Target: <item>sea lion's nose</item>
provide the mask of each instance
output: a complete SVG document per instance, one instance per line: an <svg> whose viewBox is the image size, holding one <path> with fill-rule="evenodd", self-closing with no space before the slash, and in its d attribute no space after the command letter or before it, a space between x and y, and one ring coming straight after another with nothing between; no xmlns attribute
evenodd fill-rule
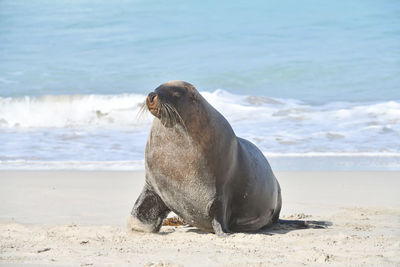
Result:
<svg viewBox="0 0 400 267"><path fill-rule="evenodd" d="M155 99L157 96L157 94L153 92L151 92L150 94L149 92L148 99L149 103L153 103Z"/></svg>

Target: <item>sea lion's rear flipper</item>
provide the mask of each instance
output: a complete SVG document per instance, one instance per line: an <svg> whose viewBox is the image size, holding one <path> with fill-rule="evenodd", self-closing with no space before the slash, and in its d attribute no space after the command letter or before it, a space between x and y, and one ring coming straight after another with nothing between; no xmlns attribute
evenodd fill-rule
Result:
<svg viewBox="0 0 400 267"><path fill-rule="evenodd" d="M287 220L279 219L279 225L285 227L291 227L297 229L305 229L309 228L320 229L324 229L332 225L332 223L328 221L324 221L306 220Z"/></svg>
<svg viewBox="0 0 400 267"><path fill-rule="evenodd" d="M170 211L158 195L147 185L145 185L131 212L131 216L129 216L127 223L128 229L132 231L153 232L158 232L161 226L163 221Z"/></svg>

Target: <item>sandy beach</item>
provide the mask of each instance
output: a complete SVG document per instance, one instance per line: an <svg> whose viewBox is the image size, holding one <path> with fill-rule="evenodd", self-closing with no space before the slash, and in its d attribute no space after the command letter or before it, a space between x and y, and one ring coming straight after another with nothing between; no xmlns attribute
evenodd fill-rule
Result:
<svg viewBox="0 0 400 267"><path fill-rule="evenodd" d="M303 265L320 266L326 264L340 266L400 266L400 172L275 172L282 187L283 201L282 218L315 221L320 223L331 222L330 226L323 228L311 226L306 230L284 225L279 225L269 230L255 234L235 233L224 239L188 226L163 226L159 234L137 233L126 233L125 221L144 183L144 172L102 171L1 171L0 176L0 266L6 266L209 266L296 266Z"/></svg>
<svg viewBox="0 0 400 267"><path fill-rule="evenodd" d="M400 267L400 1L249 1L54 1L42 0L28 1L0 0L0 267L87 266L160 266L211 267L315 266ZM141 224L131 218L130 229L157 229L169 207L173 209L193 225L186 223L171 211L157 234L128 231L127 221L145 183L145 165L150 188L146 188L133 213L147 224ZM279 223L255 233L221 233L235 229L260 229L271 218L276 222L280 201L279 187L270 172L269 165L280 184L282 201ZM192 225L215 231L224 237L200 230Z"/></svg>

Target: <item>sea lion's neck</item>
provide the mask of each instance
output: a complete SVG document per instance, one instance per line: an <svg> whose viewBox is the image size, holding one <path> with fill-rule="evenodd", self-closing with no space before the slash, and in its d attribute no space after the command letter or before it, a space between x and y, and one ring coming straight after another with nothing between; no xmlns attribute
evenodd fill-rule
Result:
<svg viewBox="0 0 400 267"><path fill-rule="evenodd" d="M196 106L196 111L191 113L191 116L189 120L185 120L185 124L187 131L187 133L192 141L192 143L198 145L202 150L208 154L212 151L218 151L217 146L225 146L229 143L231 143L233 139L236 139L235 133L225 118L204 99L197 108Z"/></svg>
<svg viewBox="0 0 400 267"><path fill-rule="evenodd" d="M174 126L170 127L165 126L158 118L155 118L152 126L151 135L153 138L162 137L164 141L167 140L171 143L180 144L189 143L192 145L198 146L203 150L209 150L214 146L225 145L236 137L230 125L222 115L208 103L205 99L201 97L198 102L192 105L186 110L179 110L179 115L182 119L182 121L175 124Z"/></svg>

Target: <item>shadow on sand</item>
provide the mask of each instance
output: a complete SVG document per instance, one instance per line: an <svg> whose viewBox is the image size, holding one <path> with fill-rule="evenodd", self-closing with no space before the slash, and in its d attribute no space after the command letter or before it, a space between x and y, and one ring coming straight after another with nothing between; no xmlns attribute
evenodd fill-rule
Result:
<svg viewBox="0 0 400 267"><path fill-rule="evenodd" d="M279 223L278 223L268 227L262 229L258 232L254 233L255 234L263 234L268 235L281 234L285 234L289 232L297 230L310 229L325 229L332 225L332 223L328 221L306 220L281 220L280 218Z"/></svg>
<svg viewBox="0 0 400 267"><path fill-rule="evenodd" d="M278 223L268 227L264 228L259 231L255 232L246 232L246 234L259 234L266 235L285 234L292 231L308 229L325 229L332 225L332 223L328 221L306 220L282 220L280 219ZM190 232L200 234L209 234L209 232L206 232L190 225L186 224L181 220L179 226L186 228L187 228L186 232ZM166 223L163 225L178 226L175 224L173 225ZM168 234L167 232L163 234Z"/></svg>

